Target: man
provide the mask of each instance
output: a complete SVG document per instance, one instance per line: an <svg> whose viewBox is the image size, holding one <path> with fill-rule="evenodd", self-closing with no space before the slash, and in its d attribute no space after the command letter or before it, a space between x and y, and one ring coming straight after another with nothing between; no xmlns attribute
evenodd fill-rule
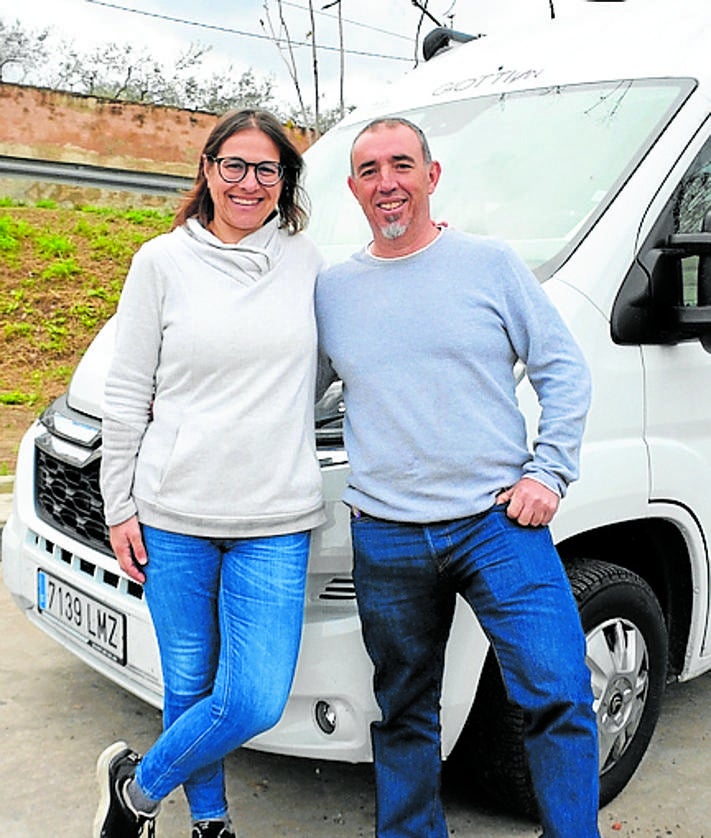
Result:
<svg viewBox="0 0 711 838"><path fill-rule="evenodd" d="M420 129L404 119L375 120L360 132L352 146L350 186L370 225L374 241L348 261L324 271L317 285L317 311L322 352L344 384L345 434L352 474L343 499L351 506L355 585L365 644L375 667L374 686L382 717L371 729L377 785L377 838L445 838L447 830L439 793L441 763L439 713L444 654L457 592L469 602L495 649L509 694L526 712L529 762L546 838L597 838L598 771L596 729L589 675L584 663L585 642L573 596L547 527L569 482L577 477L578 451L589 401L589 376L580 351L537 281L505 244L438 227L431 219L429 201L441 175ZM515 363L522 359L542 409L537 438L529 452L523 418L517 407Z"/></svg>

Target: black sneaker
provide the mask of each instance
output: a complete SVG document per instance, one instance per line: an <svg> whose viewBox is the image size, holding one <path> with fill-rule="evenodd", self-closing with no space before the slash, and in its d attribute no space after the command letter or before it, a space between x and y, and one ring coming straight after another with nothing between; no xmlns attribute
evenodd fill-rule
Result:
<svg viewBox="0 0 711 838"><path fill-rule="evenodd" d="M226 825L224 821L218 820L202 820L194 823L193 825L191 838L236 838L235 833Z"/></svg>
<svg viewBox="0 0 711 838"><path fill-rule="evenodd" d="M135 773L140 757L137 753L128 748L125 742L116 742L104 750L98 759L96 772L100 790L100 800L94 823L93 838L141 838L144 834L144 825L147 829L146 838L154 838L155 834L154 822L157 812L145 813L134 811L130 806L124 794L125 787Z"/></svg>

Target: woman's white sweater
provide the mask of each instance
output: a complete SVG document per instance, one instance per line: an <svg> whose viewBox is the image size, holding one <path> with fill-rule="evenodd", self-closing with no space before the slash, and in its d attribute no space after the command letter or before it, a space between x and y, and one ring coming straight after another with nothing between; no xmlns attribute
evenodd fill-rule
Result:
<svg viewBox="0 0 711 838"><path fill-rule="evenodd" d="M313 401L316 358L316 332L313 308L314 281L322 261L313 243L303 234L289 236L274 220L236 244L224 244L194 220L145 244L135 256L119 302L115 351L105 390L101 481L107 524L119 524L137 513L142 523L174 532L217 537L267 536L310 529L324 521L320 474L315 450Z"/></svg>

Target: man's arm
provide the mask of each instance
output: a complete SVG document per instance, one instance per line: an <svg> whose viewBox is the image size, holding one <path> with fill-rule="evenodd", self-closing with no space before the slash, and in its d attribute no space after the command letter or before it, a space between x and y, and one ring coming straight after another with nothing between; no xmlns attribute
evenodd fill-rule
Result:
<svg viewBox="0 0 711 838"><path fill-rule="evenodd" d="M508 297L509 331L516 352L526 365L527 376L537 396L541 411L536 437L533 441L533 457L524 465L521 479L498 497L498 502L509 503L508 515L523 525L545 525L551 521L569 484L578 477L579 452L591 396L591 383L589 370L581 351L557 310L535 278L512 252L508 254L515 279L513 284L514 294Z"/></svg>

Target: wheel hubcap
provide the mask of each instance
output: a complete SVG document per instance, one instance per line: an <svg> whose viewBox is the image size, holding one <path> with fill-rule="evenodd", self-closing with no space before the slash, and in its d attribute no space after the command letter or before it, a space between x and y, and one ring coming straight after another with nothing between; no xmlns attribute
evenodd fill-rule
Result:
<svg viewBox="0 0 711 838"><path fill-rule="evenodd" d="M622 619L614 619L598 625L586 635L587 647L586 662L591 672L591 680L599 737L600 772L604 773L617 763L630 744L638 728L647 699L649 682L649 657L647 647L641 632L629 621Z"/></svg>

